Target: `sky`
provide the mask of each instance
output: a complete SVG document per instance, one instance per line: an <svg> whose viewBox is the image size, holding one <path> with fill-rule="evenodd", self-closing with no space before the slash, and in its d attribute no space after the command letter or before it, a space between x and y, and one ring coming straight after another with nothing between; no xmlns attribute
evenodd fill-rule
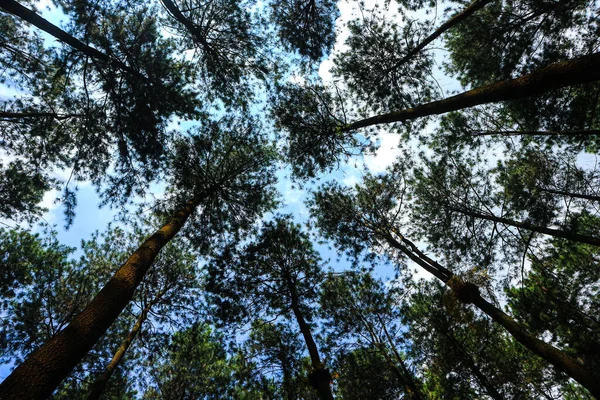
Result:
<svg viewBox="0 0 600 400"><path fill-rule="evenodd" d="M60 241L69 246L78 247L82 239L89 239L94 231L104 229L115 217L116 211L107 207L99 208L100 200L93 186L87 182L70 182L70 189L77 187L77 200L76 215L73 225L68 229L64 228L63 207L56 200L61 191L50 191L45 195L41 205L48 210L42 217L42 221L55 226ZM335 180L345 185L353 185L360 182L365 170L374 174L381 173L394 161L400 152L398 144L399 134L387 133L383 127L378 135L379 147L376 153L367 155L362 158L351 160L324 179ZM289 169L280 171L277 189L281 194L284 203L278 212L293 214L299 223L306 223L309 218L307 209L304 203L307 197L307 190L316 185L306 185L303 189L289 179ZM333 78L330 71L334 55L346 49L345 42L349 34L345 26L347 22L364 14L367 9L360 10L356 2L339 1L340 16L336 22L337 37L334 49L329 57L322 62L318 71L324 82L332 82ZM37 7L45 18L59 27L65 17L51 4L50 0L40 0ZM437 70L434 74L440 85L445 91L460 89L459 83ZM336 260L336 254L325 246L318 246L324 259ZM386 18L395 18L402 22L393 2L386 13ZM69 170L55 171L55 177L66 182L70 174ZM14 96L14 90L0 86L0 98ZM386 1L369 2L368 7L383 7ZM382 277L389 277L394 273L389 269L378 271ZM435 57L438 66L443 62L443 54L436 52ZM156 184L154 192L158 197L164 188ZM347 268L347 263L333 265L335 269ZM15 227L14 221L1 221L6 225ZM428 277L428 273L419 273L417 277ZM47 41L56 40L46 34ZM426 131L432 130L434 126L427 126ZM414 15L411 17L423 17L423 15Z"/></svg>

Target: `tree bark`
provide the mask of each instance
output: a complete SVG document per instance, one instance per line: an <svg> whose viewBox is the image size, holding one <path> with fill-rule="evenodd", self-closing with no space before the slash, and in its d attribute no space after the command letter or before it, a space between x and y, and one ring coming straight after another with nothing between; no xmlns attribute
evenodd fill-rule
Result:
<svg viewBox="0 0 600 400"><path fill-rule="evenodd" d="M289 288L291 299L291 307L307 347L311 361L312 366L314 369L313 373L318 378L325 378L324 374L330 374L325 368L320 358L320 355L309 326L304 318L299 306L298 299L294 285L289 276L287 276L288 290ZM319 379L316 385L314 386L322 400L333 400L334 398L331 389L329 377L328 379Z"/></svg>
<svg viewBox="0 0 600 400"><path fill-rule="evenodd" d="M457 25L486 5L492 2L494 0L476 0L462 11L454 16L444 23L430 35L406 54L403 58L391 67L384 71L383 75L384 75L396 69L407 62L417 54L422 51L425 47L443 34L443 33Z"/></svg>
<svg viewBox="0 0 600 400"><path fill-rule="evenodd" d="M504 327L516 340L535 354L544 359L558 369L577 381L593 395L600 399L600 375L567 354L551 345L540 340L531 334L517 322L501 310L480 296L478 288L474 284L460 285L461 280L453 274L447 281L442 280L457 296L461 302L473 304L497 323ZM434 269L448 271L448 270L422 253L407 239L402 236L402 241L408 244L415 253L411 255L405 252L408 250L405 246L399 245L397 240L388 241L391 246L403 252L421 266L428 270ZM468 293L461 293L460 287L467 287ZM430 261L434 265L429 265Z"/></svg>
<svg viewBox="0 0 600 400"><path fill-rule="evenodd" d="M33 25L74 48L78 50L89 57L110 63L116 67L133 75L138 77L142 77L139 73L122 62L84 43L43 18L33 11L23 6L14 0L4 0L0 2L0 7L8 12Z"/></svg>
<svg viewBox="0 0 600 400"><path fill-rule="evenodd" d="M539 190L549 193L566 196L569 197L573 198L577 198L594 201L600 201L600 196L589 195L570 192L540 187Z"/></svg>
<svg viewBox="0 0 600 400"><path fill-rule="evenodd" d="M509 136L567 136L582 137L589 136L600 135L600 130L572 130L550 131L521 131L516 130L512 131L476 131L470 134L475 137L482 136L490 136L494 135Z"/></svg>
<svg viewBox="0 0 600 400"><path fill-rule="evenodd" d="M418 400L426 399L425 398L416 384L415 380L412 373L408 368L405 363L403 359L399 353L388 331L386 326L382 320L378 315L380 323L383 328L386 338L393 353L397 361L400 365L403 372L404 377L405 377L403 382L406 393L407 392L409 399Z"/></svg>
<svg viewBox="0 0 600 400"><path fill-rule="evenodd" d="M448 209L470 216L477 218L491 221L528 230L534 232L542 233L547 235L566 239L577 242L600 246L600 238L594 237L546 227L535 225L525 222L515 221L510 219L482 213L472 210L448 207Z"/></svg>
<svg viewBox="0 0 600 400"><path fill-rule="evenodd" d="M198 42L206 46L206 41L204 35L198 28L196 24L185 16L175 4L170 0L160 0L169 12L177 21L183 25L194 38Z"/></svg>
<svg viewBox="0 0 600 400"><path fill-rule="evenodd" d="M153 306L159 301L166 292L166 290L161 290L142 310L134 325L115 353L113 357L101 375L93 384L91 393L88 397L88 400L97 400L104 392L108 382L135 338L141 330L143 324L146 319L148 314Z"/></svg>
<svg viewBox="0 0 600 400"><path fill-rule="evenodd" d="M424 104L411 108L371 117L340 127L341 131L348 131L380 124L406 121L421 117L440 114L484 104L517 99L537 95L552 90L574 85L600 80L600 53L594 53L590 55L553 64L517 78L503 81L473 89L445 99Z"/></svg>
<svg viewBox="0 0 600 400"><path fill-rule="evenodd" d="M63 120L71 118L80 117L84 115L78 114L62 114L50 112L0 112L0 119L10 120L12 119L17 120L33 118L50 118L58 120Z"/></svg>
<svg viewBox="0 0 600 400"><path fill-rule="evenodd" d="M503 400L504 398L497 390L489 381L485 375L480 369L475 362L475 361L469 352L466 351L458 342L454 336L444 331L440 332L451 342L453 347L459 351L471 371L485 390L489 396L496 400Z"/></svg>
<svg viewBox="0 0 600 400"><path fill-rule="evenodd" d="M82 312L74 318L69 325L32 354L8 376L0 386L0 399L7 400L44 399L50 396L60 383L90 350L115 320L131 300L135 291L160 251L179 231L206 194L186 203L186 204L170 218L168 222L145 241L128 259Z"/></svg>

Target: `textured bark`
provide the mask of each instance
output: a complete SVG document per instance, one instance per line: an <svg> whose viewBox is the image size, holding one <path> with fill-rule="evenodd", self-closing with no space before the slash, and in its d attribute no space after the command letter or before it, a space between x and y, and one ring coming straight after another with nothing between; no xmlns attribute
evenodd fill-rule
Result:
<svg viewBox="0 0 600 400"><path fill-rule="evenodd" d="M457 296L461 301L471 303L477 307L494 321L502 326L519 342L535 354L547 361L559 370L565 373L577 381L593 395L600 399L600 374L591 370L567 354L551 345L540 340L531 334L515 320L480 296L478 288L474 284L465 283L453 274L448 280L443 281ZM397 241L392 241L389 245L403 252L418 264L427 270L434 270L449 271L428 257L413 245L412 250L415 254L408 254L406 246L397 246ZM405 242L411 243L405 238L401 238ZM469 294L461 293L464 289Z"/></svg>
<svg viewBox="0 0 600 400"><path fill-rule="evenodd" d="M314 369L313 374L321 372L328 374L320 358L320 355L309 326L304 318L299 306L297 292L296 294L295 286L288 275L287 280L291 298L291 307L307 347L311 361L312 366ZM329 379L325 380L319 378L319 383L315 388L322 400L333 400L334 398L331 389Z"/></svg>
<svg viewBox="0 0 600 400"><path fill-rule="evenodd" d="M537 95L552 90L574 85L600 80L600 53L595 53L579 58L556 63L515 79L503 81L473 89L445 99L428 103L411 108L371 117L341 127L342 132L380 124L406 121L421 117L440 114L484 104L517 99Z"/></svg>
<svg viewBox="0 0 600 400"><path fill-rule="evenodd" d="M33 11L23 6L16 1L12 0L1 0L0 7L10 13L33 25L74 48L78 50L89 57L111 63L116 67L132 74L136 76L141 77L139 73L120 61L84 43L43 18Z"/></svg>
<svg viewBox="0 0 600 400"><path fill-rule="evenodd" d="M98 379L93 384L91 393L88 397L88 400L97 400L103 394L112 375L122 360L126 352L135 338L141 330L143 324L146 319L148 314L153 306L160 300L166 291L167 290L163 290L155 296L153 300L144 307L134 325L115 353L113 357Z"/></svg>
<svg viewBox="0 0 600 400"><path fill-rule="evenodd" d="M528 230L534 232L542 233L551 236L567 239L573 241L599 246L600 246L600 238L573 233L566 231L539 226L524 222L516 221L506 218L499 217L470 210L448 207L448 209L473 217L491 221Z"/></svg>
<svg viewBox="0 0 600 400"><path fill-rule="evenodd" d="M504 312L487 301L480 296L477 296L473 304L489 316L497 323L504 327L516 340L537 355L541 357L553 365L559 370L565 373L575 380L588 390L595 398L600 398L600 374L590 369L562 351L549 344L538 339L525 330L522 326Z"/></svg>
<svg viewBox="0 0 600 400"><path fill-rule="evenodd" d="M46 399L97 342L131 300L135 291L160 251L178 232L195 209L201 198L189 202L173 215L165 225L146 240L128 259L82 312L74 318L68 326L31 355L8 376L0 386L0 400Z"/></svg>
<svg viewBox="0 0 600 400"><path fill-rule="evenodd" d="M386 70L383 74L386 74L396 69L407 62L424 49L428 45L443 34L443 33L457 25L486 5L492 2L494 0L476 0L462 11L454 16L444 23L430 35L421 42L414 48L407 53L402 59Z"/></svg>

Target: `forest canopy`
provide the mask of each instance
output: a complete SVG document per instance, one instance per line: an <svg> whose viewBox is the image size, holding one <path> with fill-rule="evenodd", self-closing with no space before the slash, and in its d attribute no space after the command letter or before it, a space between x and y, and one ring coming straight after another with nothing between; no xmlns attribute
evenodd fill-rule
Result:
<svg viewBox="0 0 600 400"><path fill-rule="evenodd" d="M0 399L244 399L329 400L600 399L600 2L596 0L476 0L472 1L364 0L105 0L1 0L0 17Z"/></svg>

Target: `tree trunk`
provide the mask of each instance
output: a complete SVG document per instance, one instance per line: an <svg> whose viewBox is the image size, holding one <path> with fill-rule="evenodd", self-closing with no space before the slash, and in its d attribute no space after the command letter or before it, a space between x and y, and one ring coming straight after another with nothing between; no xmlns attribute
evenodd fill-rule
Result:
<svg viewBox="0 0 600 400"><path fill-rule="evenodd" d="M0 118L6 120L19 120L33 118L49 118L59 120L63 120L71 118L80 117L84 115L80 114L61 114L50 112L4 112L0 111Z"/></svg>
<svg viewBox="0 0 600 400"><path fill-rule="evenodd" d="M600 238L594 237L546 227L535 225L525 222L516 221L505 218L495 216L474 211L451 207L448 207L448 209L473 217L491 221L528 230L534 232L542 233L548 235L597 246L600 246Z"/></svg>
<svg viewBox="0 0 600 400"><path fill-rule="evenodd" d="M162 248L175 236L206 194L188 202L170 218L168 222L145 241L128 259L82 312L64 329L33 353L0 384L0 399L7 400L44 399L50 396L60 383L92 348L131 300L136 289Z"/></svg>
<svg viewBox="0 0 600 400"><path fill-rule="evenodd" d="M187 18L174 3L170 0L161 0L161 1L170 14L180 23L184 26L197 42L199 42L204 45L206 45L205 37L199 30L195 23Z"/></svg>
<svg viewBox="0 0 600 400"><path fill-rule="evenodd" d="M589 136L600 135L600 130L572 130L550 131L520 131L516 130L514 131L476 131L470 134L473 136L491 136L495 135L508 136L565 136L584 137Z"/></svg>
<svg viewBox="0 0 600 400"><path fill-rule="evenodd" d="M84 43L43 18L33 11L23 6L14 0L1 0L0 7L10 13L46 32L52 36L78 50L89 57L111 63L114 66L135 76L142 77L139 73L120 61Z"/></svg>
<svg viewBox="0 0 600 400"><path fill-rule="evenodd" d="M502 326L519 342L535 354L544 359L558 369L577 381L593 395L600 398L600 375L557 348L536 338L512 318L480 296L479 290L474 284L463 282L453 274L448 280L441 279L455 294L462 303L472 303L493 320ZM388 241L391 246L401 251L427 270L434 269L444 271L448 270L422 253L412 242L401 236L403 242L407 243L415 254L407 254L408 249L390 236Z"/></svg>
<svg viewBox="0 0 600 400"><path fill-rule="evenodd" d="M404 387L409 399L418 400L426 399L425 398L416 384L415 380L411 371L409 370L400 354L399 353L388 331L386 326L382 320L378 315L380 323L383 328L388 343L392 350L397 361L400 365L403 372L404 377Z"/></svg>
<svg viewBox="0 0 600 400"><path fill-rule="evenodd" d="M540 187L539 190L549 193L561 195L573 198L577 198L594 201L600 201L600 196L589 195L570 192L545 188Z"/></svg>
<svg viewBox="0 0 600 400"><path fill-rule="evenodd" d="M437 29L414 48L407 53L403 58L391 67L384 71L383 75L384 75L396 69L407 62L417 54L422 51L425 47L443 34L443 33L457 25L480 9L494 0L476 0L462 11L454 16L444 23Z"/></svg>
<svg viewBox="0 0 600 400"><path fill-rule="evenodd" d="M497 390L489 381L485 375L480 369L475 362L473 358L458 342L454 336L444 331L440 332L451 342L453 347L459 351L471 371L485 390L489 396L496 400L503 400L504 398Z"/></svg>
<svg viewBox="0 0 600 400"><path fill-rule="evenodd" d="M477 296L472 303L489 316L497 323L504 327L516 340L527 348L553 365L559 370L565 373L578 382L594 396L600 399L600 374L596 373L590 369L562 351L547 343L538 339L525 330L521 325L501 310L490 303L480 296Z"/></svg>
<svg viewBox="0 0 600 400"><path fill-rule="evenodd" d="M140 331L145 320L152 307L160 300L167 290L161 290L143 309L131 330L118 348L113 357L99 378L94 382L91 393L88 397L88 400L97 400L104 392L107 384L116 368L120 363L131 344Z"/></svg>
<svg viewBox="0 0 600 400"><path fill-rule="evenodd" d="M579 58L555 63L515 79L507 80L476 88L448 98L420 105L413 108L393 112L367 118L341 127L342 132L385 123L400 122L426 116L441 114L483 104L512 100L537 95L552 90L574 85L600 80L600 53L595 53Z"/></svg>
<svg viewBox="0 0 600 400"><path fill-rule="evenodd" d="M296 292L294 285L288 275L287 280L292 302L291 307L307 347L311 361L312 366L314 370L309 376L309 380L311 384L316 390L322 400L334 400L330 384L331 377L329 372L324 366L320 358L319 352L313 337L309 326L306 322L300 309Z"/></svg>

